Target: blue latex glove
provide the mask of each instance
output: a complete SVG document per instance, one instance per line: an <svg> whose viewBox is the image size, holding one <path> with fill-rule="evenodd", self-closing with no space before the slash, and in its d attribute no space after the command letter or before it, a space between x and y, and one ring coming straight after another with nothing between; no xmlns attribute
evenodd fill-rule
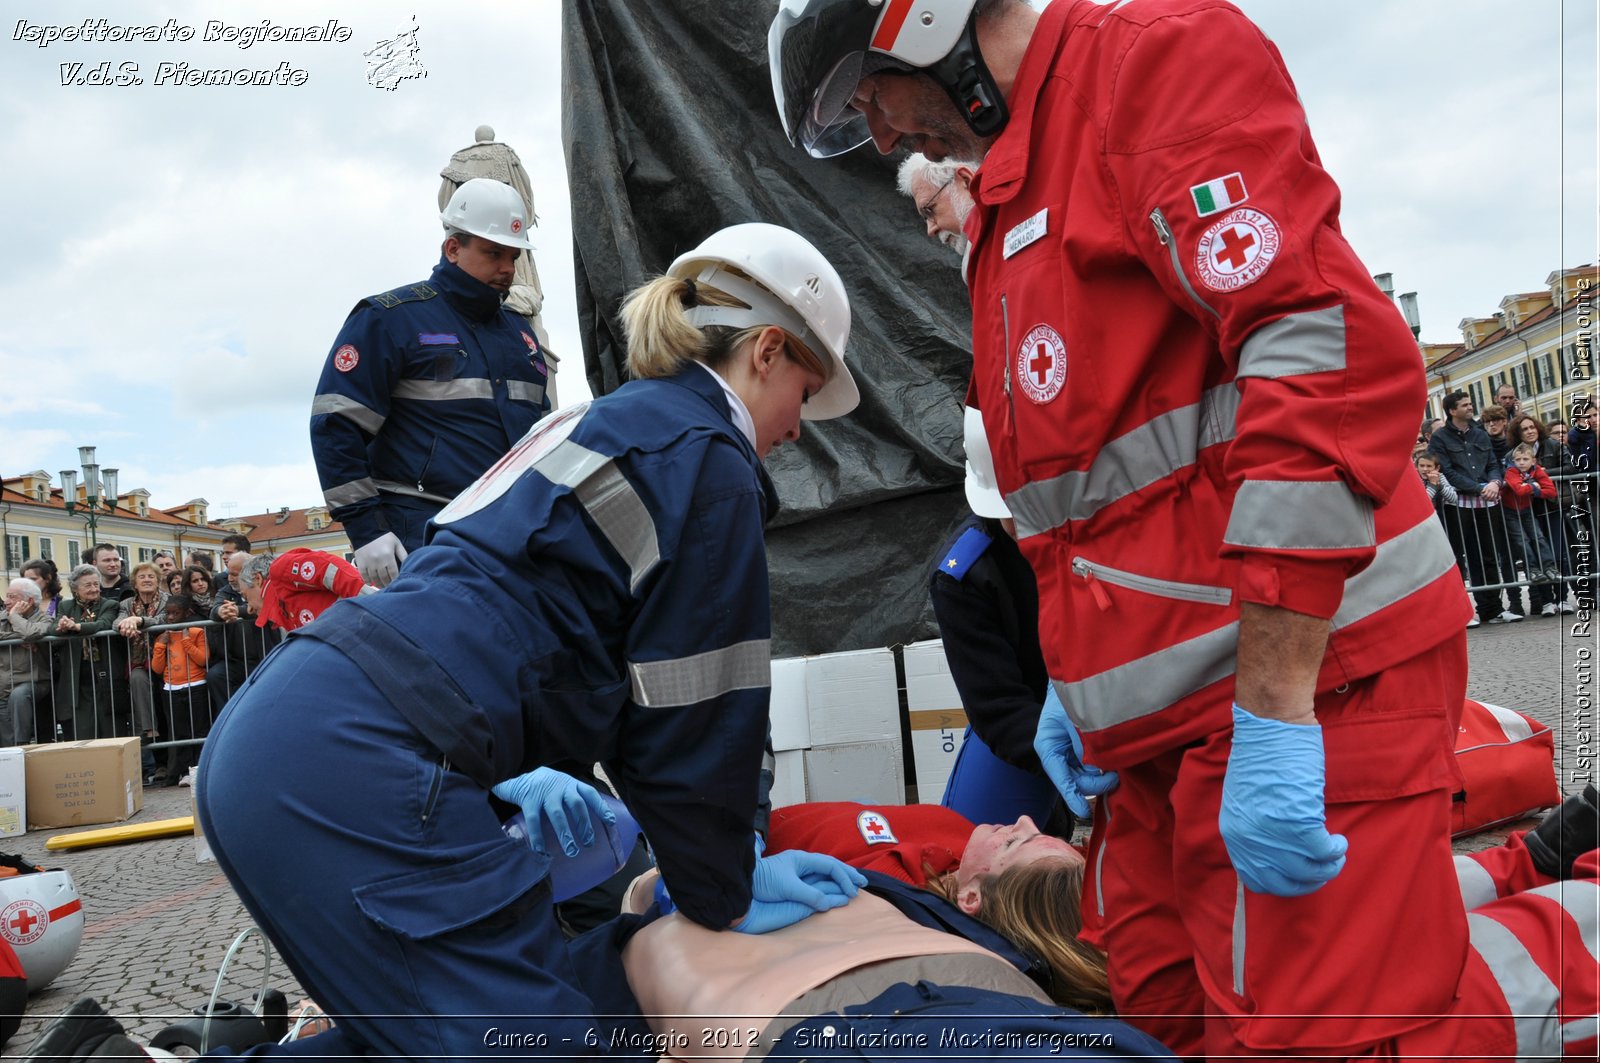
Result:
<svg viewBox="0 0 1600 1063"><path fill-rule="evenodd" d="M1324 796L1325 759L1320 725L1294 724L1258 717L1234 704L1233 744L1225 775L1219 825L1231 861L1244 885L1253 892L1295 897L1316 891L1337 875L1344 866L1348 840L1327 832Z"/></svg>
<svg viewBox="0 0 1600 1063"><path fill-rule="evenodd" d="M757 859L752 881L752 904L745 918L733 928L739 932L753 934L765 933L794 924L817 912L843 906L866 884L865 875L832 856L800 850L789 850L769 857L764 855L764 842L758 834L755 841Z"/></svg>
<svg viewBox="0 0 1600 1063"><path fill-rule="evenodd" d="M1120 779L1116 772L1106 772L1082 762L1083 747L1080 735L1068 716L1052 685L1049 689L1042 709L1033 745L1046 773L1071 811L1078 817L1087 818L1091 813L1086 797L1103 795L1115 789Z"/></svg>
<svg viewBox="0 0 1600 1063"><path fill-rule="evenodd" d="M598 821L606 826L609 842L615 848L617 842L611 829L617 820L596 789L563 773L547 767L541 767L521 776L499 783L491 789L494 795L521 808L528 824L527 841L535 853L546 857L542 825L547 822L563 851L569 858L578 855L580 842L583 847L592 846L596 839L594 824Z"/></svg>

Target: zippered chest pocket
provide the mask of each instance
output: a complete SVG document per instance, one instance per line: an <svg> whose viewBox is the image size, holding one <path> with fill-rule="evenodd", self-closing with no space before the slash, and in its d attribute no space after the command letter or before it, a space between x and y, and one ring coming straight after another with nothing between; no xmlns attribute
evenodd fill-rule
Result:
<svg viewBox="0 0 1600 1063"><path fill-rule="evenodd" d="M1112 607L1113 601L1107 585L1114 586L1165 599L1226 607L1232 603L1232 588L1162 579L1134 573L1089 561L1081 556L1073 556L1070 565L1073 575L1085 581L1099 608L1104 612Z"/></svg>

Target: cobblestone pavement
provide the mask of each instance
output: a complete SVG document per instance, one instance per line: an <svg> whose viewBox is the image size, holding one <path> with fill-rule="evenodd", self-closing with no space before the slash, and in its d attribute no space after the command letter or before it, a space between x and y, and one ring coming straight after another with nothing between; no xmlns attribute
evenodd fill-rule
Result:
<svg viewBox="0 0 1600 1063"><path fill-rule="evenodd" d="M74 962L52 985L31 999L22 1028L6 1047L13 1055L28 1047L40 1026L80 996L93 994L141 1040L207 1002L224 955L237 935L252 925L215 863L195 863L196 841L188 836L76 852L48 853L43 844L53 831L35 831L0 845L42 866L70 869L80 891L86 915L85 937ZM1593 709L1578 710L1593 693L1593 680L1580 669L1584 652L1592 664L1596 644L1592 633L1584 634L1576 615L1481 627L1468 632L1470 667L1469 693L1478 699L1517 709L1548 723L1558 734L1557 771L1564 792L1575 793L1594 775ZM244 1001L263 983L263 950L258 936L245 946L231 966L221 997ZM190 790L179 788L148 789L138 821L147 822L190 813ZM276 958L266 980L295 1002L303 995ZM1497 843L1505 833L1486 833L1457 844L1464 851Z"/></svg>

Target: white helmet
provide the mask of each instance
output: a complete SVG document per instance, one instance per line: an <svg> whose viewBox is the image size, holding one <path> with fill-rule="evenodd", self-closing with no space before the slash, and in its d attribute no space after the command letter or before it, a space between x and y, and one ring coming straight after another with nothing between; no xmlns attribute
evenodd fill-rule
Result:
<svg viewBox="0 0 1600 1063"><path fill-rule="evenodd" d="M966 453L966 468L965 491L969 506L974 514L981 517L1004 519L1012 516L999 491L990 448L985 432L981 411L967 406L964 413L964 438Z"/></svg>
<svg viewBox="0 0 1600 1063"><path fill-rule="evenodd" d="M0 879L0 936L14 951L26 975L28 992L33 993L45 987L67 967L75 956L83 935L84 919L78 894L68 871L57 870Z"/></svg>
<svg viewBox="0 0 1600 1063"><path fill-rule="evenodd" d="M505 246L533 250L527 233L530 214L520 193L509 185L491 178L474 178L462 184L454 193L439 216L446 229L468 233Z"/></svg>
<svg viewBox="0 0 1600 1063"><path fill-rule="evenodd" d="M819 158L844 153L872 139L863 116L850 105L861 79L882 69L918 70L932 77L945 91L974 132L983 137L997 135L1009 118L1006 104L977 47L975 21L976 0L782 0L769 30L769 61L775 101L788 138Z"/></svg>
<svg viewBox="0 0 1600 1063"><path fill-rule="evenodd" d="M859 392L843 357L851 326L849 300L837 271L809 241L789 229L766 223L744 223L722 229L706 238L697 248L678 257L667 270L669 276L691 279L719 290L747 304L749 308L696 306L686 313L695 326L714 324L744 327L771 325L783 328L815 353L825 353L832 358L834 372L826 384L803 405L801 415L805 420L826 420L852 411L859 402ZM758 283L753 283L726 267L733 267Z"/></svg>

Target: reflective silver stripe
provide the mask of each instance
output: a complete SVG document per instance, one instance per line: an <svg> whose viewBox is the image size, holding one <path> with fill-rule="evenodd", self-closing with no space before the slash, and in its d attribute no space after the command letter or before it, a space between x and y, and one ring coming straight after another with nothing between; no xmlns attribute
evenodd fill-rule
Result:
<svg viewBox="0 0 1600 1063"><path fill-rule="evenodd" d="M1072 720L1082 729L1099 730L1159 712L1189 694L1233 674L1239 624L1232 623L1075 682L1051 681Z"/></svg>
<svg viewBox="0 0 1600 1063"><path fill-rule="evenodd" d="M394 494L417 498L445 505L452 500L448 497L440 496L425 491L415 486L380 479L374 481L379 492L386 494Z"/></svg>
<svg viewBox="0 0 1600 1063"><path fill-rule="evenodd" d="M313 399L312 416L325 415L338 415L350 420L369 434L376 435L386 420L385 416L346 396L337 394L319 394Z"/></svg>
<svg viewBox="0 0 1600 1063"><path fill-rule="evenodd" d="M1471 946L1484 961L1506 999L1515 1032L1518 1059L1560 1055L1562 1042L1557 1016L1560 991L1544 974L1526 948L1509 928L1487 916L1467 913Z"/></svg>
<svg viewBox="0 0 1600 1063"><path fill-rule="evenodd" d="M1105 905L1103 887L1103 870L1109 847L1107 839L1103 838L1096 855L1095 866L1095 886L1097 910L1099 916L1103 918L1105 914ZM1110 826L1114 810L1111 803L1111 795L1107 794L1099 798L1104 810L1107 828L1105 832L1108 839L1110 832Z"/></svg>
<svg viewBox="0 0 1600 1063"><path fill-rule="evenodd" d="M693 705L736 690L770 687L770 639L758 639L687 657L657 662L629 663L633 701L642 706L668 706Z"/></svg>
<svg viewBox="0 0 1600 1063"><path fill-rule="evenodd" d="M1374 546L1376 539L1371 501L1354 493L1340 481L1309 482L1245 480L1237 492L1223 542L1234 545L1270 549L1325 550Z"/></svg>
<svg viewBox="0 0 1600 1063"><path fill-rule="evenodd" d="M324 497L326 504L332 509L373 498L378 495L378 489L372 478L362 478L325 490Z"/></svg>
<svg viewBox="0 0 1600 1063"><path fill-rule="evenodd" d="M1570 1020L1564 1023L1561 1028L1564 1045L1567 1046L1595 1039L1600 1035L1600 1016L1592 1015Z"/></svg>
<svg viewBox="0 0 1600 1063"><path fill-rule="evenodd" d="M1530 722L1523 716L1509 709L1486 703L1480 703L1494 718L1508 740L1514 742L1527 740L1532 737L1533 731Z"/></svg>
<svg viewBox="0 0 1600 1063"><path fill-rule="evenodd" d="M1198 403L1172 410L1103 445L1089 469L1029 483L1004 498L1016 520L1019 537L1043 533L1073 520L1085 520L1104 508L1195 463L1201 449L1233 439L1240 393L1232 383L1209 389Z"/></svg>
<svg viewBox="0 0 1600 1063"><path fill-rule="evenodd" d="M1493 878L1481 864L1467 856L1457 855L1453 859L1465 910L1469 911L1491 901L1496 900L1498 896Z"/></svg>
<svg viewBox="0 0 1600 1063"><path fill-rule="evenodd" d="M1287 316L1254 331L1241 348L1237 377L1275 378L1344 370L1346 366L1346 336L1343 306L1334 307Z"/></svg>
<svg viewBox="0 0 1600 1063"><path fill-rule="evenodd" d="M612 546L630 567L629 591L636 590L642 580L661 559L653 520L647 508L634 489L613 462L609 461L574 489L575 495L588 512Z"/></svg>
<svg viewBox="0 0 1600 1063"><path fill-rule="evenodd" d="M437 381L410 379L401 380L392 391L392 398L425 401L438 401L472 399L493 399L492 383L486 378L460 378L446 381Z"/></svg>
<svg viewBox="0 0 1600 1063"><path fill-rule="evenodd" d="M1349 626L1422 589L1447 572L1455 571L1456 561L1440 522L1430 511L1418 524L1379 546L1371 564L1346 582L1341 604L1331 620L1331 632Z"/></svg>
<svg viewBox="0 0 1600 1063"><path fill-rule="evenodd" d="M525 401L536 405L542 403L546 390L546 385L534 382L518 380L506 380L508 397L517 401Z"/></svg>
<svg viewBox="0 0 1600 1063"><path fill-rule="evenodd" d="M1572 918L1579 932L1579 936L1594 962L1600 963L1600 884L1592 880L1567 880L1522 891L1522 896L1538 896L1550 899L1561 905Z"/></svg>
<svg viewBox="0 0 1600 1063"><path fill-rule="evenodd" d="M564 440L533 464L533 469L554 483L574 488L580 484L590 475L610 461L608 457L569 440Z"/></svg>
<svg viewBox="0 0 1600 1063"><path fill-rule="evenodd" d="M334 565L328 564L325 570L322 582L325 588L330 591L335 591L335 584L338 572Z"/></svg>
<svg viewBox="0 0 1600 1063"><path fill-rule="evenodd" d="M1245 888L1241 881L1237 887L1236 901L1232 937L1233 988L1237 995L1243 996L1245 992L1246 915L1245 908Z"/></svg>

